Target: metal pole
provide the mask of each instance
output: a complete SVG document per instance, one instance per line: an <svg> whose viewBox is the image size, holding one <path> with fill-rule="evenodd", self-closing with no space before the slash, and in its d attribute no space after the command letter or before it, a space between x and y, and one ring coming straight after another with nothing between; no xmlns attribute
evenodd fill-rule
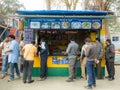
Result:
<svg viewBox="0 0 120 90"><path fill-rule="evenodd" d="M110 19L109 18L117 17L114 15L110 15L104 16L106 15L100 16L82 16L78 15L77 16L75 15L74 15L70 16L72 15L67 16L61 15L14 15L11 17L16 17L21 18L19 17L23 18L27 17L25 18L29 17L33 17L34 19L34 17L43 18L104 18L102 19L106 18Z"/></svg>

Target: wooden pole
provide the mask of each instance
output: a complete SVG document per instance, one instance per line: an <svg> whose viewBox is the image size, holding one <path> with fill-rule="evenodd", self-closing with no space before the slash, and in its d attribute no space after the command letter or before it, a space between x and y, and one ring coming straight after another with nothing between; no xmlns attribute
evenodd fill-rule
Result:
<svg viewBox="0 0 120 90"><path fill-rule="evenodd" d="M0 25L0 27L4 28L4 31L1 33L0 38L1 40L1 38L5 32L8 28L8 25L7 27Z"/></svg>
<svg viewBox="0 0 120 90"><path fill-rule="evenodd" d="M2 16L3 18L12 19L10 17L0 14L0 16Z"/></svg>
<svg viewBox="0 0 120 90"><path fill-rule="evenodd" d="M0 27L4 28L8 28L2 25L0 25Z"/></svg>
<svg viewBox="0 0 120 90"><path fill-rule="evenodd" d="M12 20L12 18L11 17L3 15L0 13L0 15L2 18L6 18L7 19ZM13 18L15 21L15 22L19 22L18 21L16 18L16 17Z"/></svg>

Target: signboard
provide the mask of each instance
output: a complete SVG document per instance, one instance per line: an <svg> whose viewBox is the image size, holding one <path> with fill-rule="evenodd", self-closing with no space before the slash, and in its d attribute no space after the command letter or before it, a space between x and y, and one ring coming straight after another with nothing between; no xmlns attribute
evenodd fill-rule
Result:
<svg viewBox="0 0 120 90"><path fill-rule="evenodd" d="M33 30L31 29L25 29L24 32L24 40L25 44L31 43L32 40L33 42Z"/></svg>
<svg viewBox="0 0 120 90"><path fill-rule="evenodd" d="M110 34L111 38L111 42L114 44L115 48L115 64L119 64L120 66L120 34L118 33L112 33Z"/></svg>
<svg viewBox="0 0 120 90"><path fill-rule="evenodd" d="M116 52L115 57L115 64L119 64L120 66L120 52L117 54Z"/></svg>
<svg viewBox="0 0 120 90"><path fill-rule="evenodd" d="M60 29L60 22L51 22L51 29Z"/></svg>
<svg viewBox="0 0 120 90"><path fill-rule="evenodd" d="M80 22L71 22L71 28L74 29L78 29L82 27L82 23Z"/></svg>
<svg viewBox="0 0 120 90"><path fill-rule="evenodd" d="M71 29L79 29L77 30L83 29L96 30L100 30L102 27L102 20L100 19L81 19L77 18L79 19L75 18L70 19L72 18L62 19L64 18L60 19L62 18L48 18L50 19L46 18L39 18L37 19L31 19L27 20L29 21L29 26L30 24L29 28L40 29L66 29L64 30Z"/></svg>
<svg viewBox="0 0 120 90"><path fill-rule="evenodd" d="M50 29L51 25L50 27L50 22L41 22L41 29Z"/></svg>
<svg viewBox="0 0 120 90"><path fill-rule="evenodd" d="M36 28L39 29L40 27L40 22L30 22L30 28L34 28L32 29Z"/></svg>
<svg viewBox="0 0 120 90"><path fill-rule="evenodd" d="M59 57L53 56L52 59L52 64L56 64L60 65L69 64L69 58L67 57ZM80 67L80 60L77 60L77 67Z"/></svg>

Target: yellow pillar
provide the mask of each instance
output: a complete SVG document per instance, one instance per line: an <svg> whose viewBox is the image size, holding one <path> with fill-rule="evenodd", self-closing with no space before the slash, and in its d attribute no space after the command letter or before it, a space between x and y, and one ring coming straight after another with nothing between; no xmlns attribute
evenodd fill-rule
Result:
<svg viewBox="0 0 120 90"><path fill-rule="evenodd" d="M100 38L103 45L104 51L105 52L105 47L106 35L106 23L104 21L106 20L103 20L102 30L101 28L100 33ZM102 67L105 66L105 54L104 52L104 56L102 62Z"/></svg>

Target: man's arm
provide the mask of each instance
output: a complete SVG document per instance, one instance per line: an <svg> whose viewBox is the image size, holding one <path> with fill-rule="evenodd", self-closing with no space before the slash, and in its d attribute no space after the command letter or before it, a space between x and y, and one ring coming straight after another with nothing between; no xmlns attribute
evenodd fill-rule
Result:
<svg viewBox="0 0 120 90"><path fill-rule="evenodd" d="M4 42L1 42L0 47L0 49L3 49L4 47Z"/></svg>
<svg viewBox="0 0 120 90"><path fill-rule="evenodd" d="M114 45L111 45L110 48L110 59L112 56L113 58L115 54L115 50Z"/></svg>
<svg viewBox="0 0 120 90"><path fill-rule="evenodd" d="M4 53L8 53L13 51L14 47L14 46L11 42L10 48L9 46L9 50L8 50Z"/></svg>
<svg viewBox="0 0 120 90"><path fill-rule="evenodd" d="M71 46L70 44L69 44L66 50L66 54L68 54L70 52Z"/></svg>
<svg viewBox="0 0 120 90"><path fill-rule="evenodd" d="M35 51L34 56L37 56L37 48L35 46Z"/></svg>

